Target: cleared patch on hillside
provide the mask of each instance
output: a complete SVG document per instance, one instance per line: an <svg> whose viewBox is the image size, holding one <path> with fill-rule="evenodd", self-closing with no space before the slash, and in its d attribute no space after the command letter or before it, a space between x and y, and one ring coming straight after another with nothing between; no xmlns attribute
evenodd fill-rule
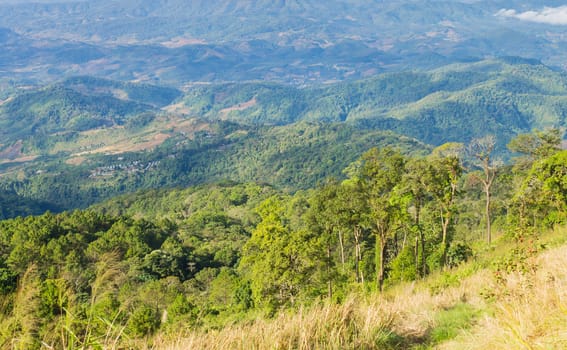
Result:
<svg viewBox="0 0 567 350"><path fill-rule="evenodd" d="M103 129L89 130L81 133L76 142L58 144L53 150L53 153L64 151L72 152L72 157L66 160L67 164L81 164L84 160L84 156L95 154L118 154L128 152L134 152L150 150L159 146L168 139L174 136L190 139L194 139L195 133L205 131L210 131L210 124L196 119L186 119L175 116L163 116L158 118L146 128L136 132L130 132L123 127L116 127Z"/></svg>
<svg viewBox="0 0 567 350"><path fill-rule="evenodd" d="M76 156L78 157L73 157L66 160L65 163L71 165L79 165L83 163L86 159L86 157L80 156Z"/></svg>
<svg viewBox="0 0 567 350"><path fill-rule="evenodd" d="M22 152L23 144L22 140L19 140L11 146L7 147L4 151L0 152L0 159L3 159L14 160L21 156L22 156Z"/></svg>
<svg viewBox="0 0 567 350"><path fill-rule="evenodd" d="M38 156L36 155L27 155L29 156L24 156L13 159L4 160L0 160L0 164L13 163L23 163L35 160Z"/></svg>
<svg viewBox="0 0 567 350"><path fill-rule="evenodd" d="M9 102L14 99L12 98L14 97L8 97L8 98L4 100L0 100L0 106L4 105L4 104Z"/></svg>
<svg viewBox="0 0 567 350"><path fill-rule="evenodd" d="M179 37L175 37L168 41L163 42L160 44L168 48L178 48L191 45L205 45L206 43L207 42L201 39L189 38Z"/></svg>
<svg viewBox="0 0 567 350"><path fill-rule="evenodd" d="M162 108L162 110L163 110L169 113L185 114L186 115L190 113L192 113L191 112L190 108L186 106L184 102L180 102L178 103L169 105Z"/></svg>
<svg viewBox="0 0 567 350"><path fill-rule="evenodd" d="M255 97L250 100L242 103L237 103L239 104L226 108L225 108L219 111L219 115L221 119L226 119L226 118L230 112L236 111L240 111L245 110L252 107L256 105L257 103L256 97Z"/></svg>
<svg viewBox="0 0 567 350"><path fill-rule="evenodd" d="M75 156L82 156L84 155L101 153L108 154L118 154L127 152L131 152L142 151L152 149L160 145L172 135L161 133L156 133L158 134L149 135L141 140L133 142L130 138L123 139L111 145L105 146L95 149L88 151L81 152L74 155Z"/></svg>

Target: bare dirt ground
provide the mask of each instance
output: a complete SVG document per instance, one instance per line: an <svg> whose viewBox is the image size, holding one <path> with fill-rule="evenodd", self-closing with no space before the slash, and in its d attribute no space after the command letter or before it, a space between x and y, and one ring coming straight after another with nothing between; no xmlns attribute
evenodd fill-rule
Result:
<svg viewBox="0 0 567 350"><path fill-rule="evenodd" d="M14 160L22 156L23 141L19 140L13 145L4 150L4 151L0 152L0 159Z"/></svg>
<svg viewBox="0 0 567 350"><path fill-rule="evenodd" d="M221 119L226 119L227 116L230 112L235 111L239 111L247 109L256 105L257 103L256 97L255 97L250 100L221 110L219 112Z"/></svg>

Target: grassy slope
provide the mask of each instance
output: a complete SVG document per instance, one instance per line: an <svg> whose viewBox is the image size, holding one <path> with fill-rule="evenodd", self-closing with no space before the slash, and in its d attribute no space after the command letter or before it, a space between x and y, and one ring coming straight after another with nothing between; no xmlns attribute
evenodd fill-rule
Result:
<svg viewBox="0 0 567 350"><path fill-rule="evenodd" d="M189 330L181 334L159 334L153 341L153 348L182 349L387 349L411 348L416 349L558 349L567 347L567 246L565 242L566 226L540 237L539 243L553 247L527 259L528 271L498 274L493 266L495 262L506 261L513 246L503 240L497 245L478 254L476 260L455 270L434 275L421 282L401 284L380 295L352 296L339 305L321 304L291 313L282 313L275 318L267 320L262 318L212 331Z"/></svg>

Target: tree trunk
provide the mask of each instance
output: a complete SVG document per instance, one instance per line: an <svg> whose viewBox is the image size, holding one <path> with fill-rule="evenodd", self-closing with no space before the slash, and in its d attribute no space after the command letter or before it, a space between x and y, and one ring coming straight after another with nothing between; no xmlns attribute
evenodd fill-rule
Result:
<svg viewBox="0 0 567 350"><path fill-rule="evenodd" d="M485 212L486 220L486 229L487 241L490 245L491 241L491 224L490 209L491 199L490 190L490 186L486 184L485 188L486 202Z"/></svg>
<svg viewBox="0 0 567 350"><path fill-rule="evenodd" d="M355 264L356 282L359 283L364 283L364 280L362 272L360 269L361 256L360 241L361 237L360 236L360 228L356 225L353 230L354 237L355 241Z"/></svg>
<svg viewBox="0 0 567 350"><path fill-rule="evenodd" d="M328 297L331 301L332 297L332 288L331 269L331 248L330 241L327 246L327 268L328 288Z"/></svg>
<svg viewBox="0 0 567 350"><path fill-rule="evenodd" d="M341 256L342 270L343 274L345 271L345 258L344 249L343 236L341 230L339 230L338 233L340 249Z"/></svg>
<svg viewBox="0 0 567 350"><path fill-rule="evenodd" d="M379 291L382 292L383 290L383 285L385 277L385 265L386 243L386 239L385 234L381 234L377 237L376 248L376 252L379 256L377 258L378 265L377 268L377 286Z"/></svg>
<svg viewBox="0 0 567 350"><path fill-rule="evenodd" d="M442 216L442 239L443 255L442 260L443 258L443 268L446 266L447 262L447 242L448 228L450 221L450 212L448 211L444 214L442 209L441 218Z"/></svg>
<svg viewBox="0 0 567 350"><path fill-rule="evenodd" d="M421 272L419 257L419 252L420 246L419 241L419 237L416 237L415 239L414 256L415 264L415 268L416 276L421 276Z"/></svg>
<svg viewBox="0 0 567 350"><path fill-rule="evenodd" d="M417 228L418 229L419 241L421 252L421 260L422 261L418 262L418 256L416 256L416 263L421 265L419 270L417 276L424 277L426 274L426 266L425 243L425 236L421 227L420 220L421 206L422 206L420 198L416 203L416 209L414 221ZM416 237L416 253L418 250L418 243Z"/></svg>

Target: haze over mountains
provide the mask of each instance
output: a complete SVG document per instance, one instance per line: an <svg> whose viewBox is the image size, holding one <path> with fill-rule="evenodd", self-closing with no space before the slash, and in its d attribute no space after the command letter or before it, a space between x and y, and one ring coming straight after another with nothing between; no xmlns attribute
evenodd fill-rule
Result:
<svg viewBox="0 0 567 350"><path fill-rule="evenodd" d="M160 0L29 1L2 1L0 5L0 42L3 48L0 58L0 78L13 78L44 82L58 80L69 75L93 75L116 79L156 82L179 86L191 81L267 80L293 83L299 85L370 76L380 72L437 67L452 62L476 60L488 57L515 56L537 59L551 66L563 67L567 58L564 29L567 22L562 1L526 1L472 0L454 1L432 0L361 1L357 0L306 1L224 0L202 1Z"/></svg>
<svg viewBox="0 0 567 350"><path fill-rule="evenodd" d="M490 133L498 137L497 153L507 158L506 143L517 134L533 130L567 126L567 77L562 67L567 60L567 36L563 34L565 9L559 1L540 2L532 1L361 1L357 0L305 1L262 1L226 0L204 1L159 0L31 1L2 1L0 11L0 186L9 192L9 198L16 194L63 208L81 207L120 193L146 188L188 185L221 180L266 182L291 191L310 187L328 176L342 176L343 169L371 146L392 144L410 153L423 152L446 142L466 142Z"/></svg>

